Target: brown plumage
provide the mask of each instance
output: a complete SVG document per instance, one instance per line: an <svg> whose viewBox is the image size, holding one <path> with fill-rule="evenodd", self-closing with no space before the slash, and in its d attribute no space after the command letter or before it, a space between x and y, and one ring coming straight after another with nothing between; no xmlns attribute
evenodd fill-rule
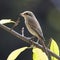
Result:
<svg viewBox="0 0 60 60"><path fill-rule="evenodd" d="M45 50L45 45L43 39L44 41L44 38L42 30L40 25L34 14L30 11L24 11L26 12L22 12L21 15L22 16L24 17L25 23L26 26L29 32L33 35L39 39Z"/></svg>

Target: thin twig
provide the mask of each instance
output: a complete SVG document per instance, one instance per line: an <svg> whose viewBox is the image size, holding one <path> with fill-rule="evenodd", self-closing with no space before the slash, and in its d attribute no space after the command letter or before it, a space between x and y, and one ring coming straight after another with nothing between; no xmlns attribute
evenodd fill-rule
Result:
<svg viewBox="0 0 60 60"><path fill-rule="evenodd" d="M23 36L15 31L14 30L10 30L10 28L4 25L0 24L0 27L7 31L18 38L32 45L32 44L37 47L43 49L43 46L39 44L38 44L35 42L31 40L30 39L30 38ZM51 51L46 47L46 49L50 55L54 56L55 57L60 60L60 56L57 55Z"/></svg>
<svg viewBox="0 0 60 60"><path fill-rule="evenodd" d="M24 27L22 27L22 36L24 36Z"/></svg>
<svg viewBox="0 0 60 60"><path fill-rule="evenodd" d="M19 16L17 20L10 30L14 29L20 22L20 18Z"/></svg>

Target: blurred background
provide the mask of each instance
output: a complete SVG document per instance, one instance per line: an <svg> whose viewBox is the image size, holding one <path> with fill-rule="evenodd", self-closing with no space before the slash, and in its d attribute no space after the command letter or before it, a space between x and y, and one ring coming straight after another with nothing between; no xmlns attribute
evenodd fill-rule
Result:
<svg viewBox="0 0 60 60"><path fill-rule="evenodd" d="M10 19L8 18L15 20L16 21L19 16L20 13L27 10L32 11L35 15L41 25L44 35L44 36L46 40L45 43L46 41L46 45L48 45L49 40L52 36L53 40L54 38L60 47L60 0L0 0L0 20L3 19ZM0 60L6 60L6 59L11 52L16 49L20 48L24 46L28 46L30 45L25 42L17 38L4 30L0 28ZM24 23L24 19L20 16L20 24L13 30L15 30L19 33L21 33L21 28L24 27L25 29L25 36L29 37L32 36L27 30ZM26 50L25 52L20 55L19 56L16 60L25 60L29 58L31 58L28 60L32 60L32 54L31 50ZM14 24L6 24L7 26L11 28L13 25Z"/></svg>

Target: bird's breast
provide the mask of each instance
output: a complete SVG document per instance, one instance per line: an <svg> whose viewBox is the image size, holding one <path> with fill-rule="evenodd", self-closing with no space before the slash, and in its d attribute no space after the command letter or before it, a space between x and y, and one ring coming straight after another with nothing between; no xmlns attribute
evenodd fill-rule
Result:
<svg viewBox="0 0 60 60"><path fill-rule="evenodd" d="M29 32L33 35L37 37L36 35L38 35L36 33L31 27L28 22L29 21L25 21L25 24Z"/></svg>

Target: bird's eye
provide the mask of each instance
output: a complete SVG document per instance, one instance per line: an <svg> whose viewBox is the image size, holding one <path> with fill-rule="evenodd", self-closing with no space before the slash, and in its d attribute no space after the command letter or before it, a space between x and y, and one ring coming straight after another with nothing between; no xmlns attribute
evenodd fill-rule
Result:
<svg viewBox="0 0 60 60"><path fill-rule="evenodd" d="M27 13L25 13L25 15L32 16L31 14Z"/></svg>
<svg viewBox="0 0 60 60"><path fill-rule="evenodd" d="M25 15L30 15L27 13L25 13Z"/></svg>

